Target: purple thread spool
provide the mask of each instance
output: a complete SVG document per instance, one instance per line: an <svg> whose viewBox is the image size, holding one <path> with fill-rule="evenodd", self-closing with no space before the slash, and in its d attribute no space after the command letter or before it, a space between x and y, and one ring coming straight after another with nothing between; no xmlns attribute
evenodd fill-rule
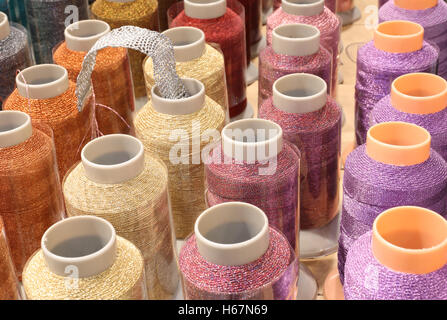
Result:
<svg viewBox="0 0 447 320"><path fill-rule="evenodd" d="M432 148L435 150L447 161L447 81L441 77L436 75L421 73L414 73L401 76L392 83L391 94L383 98L374 108L371 115L371 124L373 124L390 121L400 121L413 123L425 128L430 132L432 139Z"/></svg>
<svg viewBox="0 0 447 320"><path fill-rule="evenodd" d="M329 95L331 92L331 79L332 57L330 53L320 45L320 32L317 27L303 24L291 24L276 27L273 31L272 36L272 45L265 48L261 53L259 57L259 85L258 108L262 106L263 102L272 96L272 91L273 83L282 76L295 73L308 73L316 75L324 79L327 84Z"/></svg>
<svg viewBox="0 0 447 320"><path fill-rule="evenodd" d="M331 87L333 96L335 96L338 75L337 72L337 66L339 51L341 24L339 18L325 6L323 0L308 0L304 3L297 0L283 0L280 8L273 13L267 20L267 45L271 47L272 41L272 34L274 29L281 25L296 23L308 24L317 27L321 32L320 40L322 46L331 52L332 56L332 83Z"/></svg>
<svg viewBox="0 0 447 320"><path fill-rule="evenodd" d="M371 41L359 48L357 58L357 71L355 96L356 100L355 115L356 137L358 146L365 143L367 130L369 126L370 116L372 110L379 100L390 93L391 84L394 79L404 74L418 72L427 72L434 73L436 70L436 64L438 57L438 50L433 46L422 40L423 28L417 24L405 21L390 21L379 25L374 34L374 41Z"/></svg>
<svg viewBox="0 0 447 320"><path fill-rule="evenodd" d="M396 207L381 213L374 222L373 230L361 236L352 246L347 257L345 273L344 293L346 300L447 300L447 221L433 211L418 207Z"/></svg>
<svg viewBox="0 0 447 320"><path fill-rule="evenodd" d="M379 9L379 22L394 20L407 20L421 24L425 30L424 36L425 40L435 44L439 47L440 51L438 74L447 80L447 4L442 0L419 0L415 1L401 0L389 1Z"/></svg>
<svg viewBox="0 0 447 320"><path fill-rule="evenodd" d="M344 261L353 241L357 240L361 235L370 230L376 217L383 211L396 206L411 205L419 206L433 210L446 217L447 183L447 164L437 152L430 149L430 142L431 138L429 132L423 128L413 124L401 122L387 122L378 124L370 128L366 145L360 146L350 153L346 161L343 188L343 205L340 232L340 246L343 250L338 252L340 278L343 284L344 278Z"/></svg>
<svg viewBox="0 0 447 320"><path fill-rule="evenodd" d="M283 141L283 134L279 125L268 120L254 119L246 119L231 123L222 130L222 144L213 149L205 167L206 179L208 190L206 196L209 207L225 202L238 201L249 203L257 206L265 212L271 225L285 234L291 245L298 254L299 243L298 239L299 223L299 164L300 158L299 151L292 145Z"/></svg>

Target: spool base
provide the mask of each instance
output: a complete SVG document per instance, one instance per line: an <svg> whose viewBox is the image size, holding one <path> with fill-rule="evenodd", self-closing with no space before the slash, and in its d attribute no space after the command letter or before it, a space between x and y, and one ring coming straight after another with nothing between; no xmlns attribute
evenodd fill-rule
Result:
<svg viewBox="0 0 447 320"><path fill-rule="evenodd" d="M256 65L252 62L251 61L249 65L247 68L245 76L246 78L246 85L248 86L252 84L256 81L258 80L259 72L259 71Z"/></svg>
<svg viewBox="0 0 447 320"><path fill-rule="evenodd" d="M300 270L298 284L298 292L296 300L316 300L318 291L318 285L311 271L307 267L307 266L300 262Z"/></svg>
<svg viewBox="0 0 447 320"><path fill-rule="evenodd" d="M339 274L337 269L335 269L330 272L325 280L323 289L324 291L324 296L326 300L345 300L344 296L343 287L340 281Z"/></svg>
<svg viewBox="0 0 447 320"><path fill-rule="evenodd" d="M230 123L231 122L243 119L249 119L254 117L254 110L250 103L248 101L247 104L245 111L240 114L230 119Z"/></svg>
<svg viewBox="0 0 447 320"><path fill-rule="evenodd" d="M342 25L345 26L353 23L361 18L361 14L360 10L356 7L353 7L352 9L346 12L339 12L337 13L340 17L342 20Z"/></svg>
<svg viewBox="0 0 447 320"><path fill-rule="evenodd" d="M338 243L341 215L339 212L336 217L327 225L317 229L300 230L300 259L313 259L329 255L336 252L338 248Z"/></svg>
<svg viewBox="0 0 447 320"><path fill-rule="evenodd" d="M251 59L255 59L259 54L266 46L266 37L264 36L263 35L260 41L259 41L255 44L251 46L250 51L251 55Z"/></svg>

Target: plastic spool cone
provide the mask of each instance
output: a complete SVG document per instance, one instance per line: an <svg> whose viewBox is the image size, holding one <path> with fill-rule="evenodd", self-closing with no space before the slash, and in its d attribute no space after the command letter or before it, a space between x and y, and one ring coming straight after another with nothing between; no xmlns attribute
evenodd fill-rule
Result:
<svg viewBox="0 0 447 320"><path fill-rule="evenodd" d="M417 51L421 49L423 45L424 29L421 25L413 22L400 20L384 22L378 25L374 32L374 46L378 49L386 52L397 53L405 53Z"/></svg>
<svg viewBox="0 0 447 320"><path fill-rule="evenodd" d="M394 0L394 4L398 7L403 9L412 10L423 10L431 8L437 5L438 4L438 0Z"/></svg>

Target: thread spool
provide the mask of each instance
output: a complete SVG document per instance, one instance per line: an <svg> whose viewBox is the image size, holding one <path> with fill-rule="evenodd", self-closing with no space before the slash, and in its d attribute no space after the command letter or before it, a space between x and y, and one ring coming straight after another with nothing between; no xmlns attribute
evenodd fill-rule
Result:
<svg viewBox="0 0 447 320"><path fill-rule="evenodd" d="M260 43L262 39L262 34L261 30L262 24L262 0L241 0L240 3L244 6L245 12L245 21L246 43L247 67L250 63L251 59L252 59L258 56L260 47Z"/></svg>
<svg viewBox="0 0 447 320"><path fill-rule="evenodd" d="M299 151L288 143L283 143L283 136L281 127L271 121L258 119L246 119L229 123L222 131L222 143L210 152L205 169L207 190L206 194L207 204L211 207L224 202L240 201L255 205L265 212L269 220L269 224L281 231L285 236L298 255L299 249L299 184L300 158Z"/></svg>
<svg viewBox="0 0 447 320"><path fill-rule="evenodd" d="M26 14L25 6L25 2L24 1L16 0L1 0L8 3L9 3L9 13L7 13L11 20L17 23L19 23L23 26L27 27L28 25Z"/></svg>
<svg viewBox="0 0 447 320"><path fill-rule="evenodd" d="M300 222L301 230L307 231L300 234L300 252L303 257L309 258L328 254L335 251L337 246L337 231L339 203L339 195L341 132L341 110L332 98L328 97L326 82L317 76L309 74L292 74L280 78L273 84L273 97L265 101L259 114L259 118L268 119L279 124L283 129L285 139L295 145L302 154L301 160L300 187ZM317 241L321 237L325 239Z"/></svg>
<svg viewBox="0 0 447 320"><path fill-rule="evenodd" d="M171 5L180 0L158 0L158 18L159 30L160 32L164 31L168 29L168 25L167 12Z"/></svg>
<svg viewBox="0 0 447 320"><path fill-rule="evenodd" d="M23 268L30 255L39 247L41 238L46 229L64 216L63 203L58 174L53 140L50 129L41 124L33 123L27 114L17 111L0 111L0 154L1 158L0 167L0 214L3 219L5 232L11 249L12 258L18 277L21 277Z"/></svg>
<svg viewBox="0 0 447 320"><path fill-rule="evenodd" d="M14 89L15 85L15 81L14 81L17 70L23 69L32 65L33 61L28 42L28 37L26 29L21 26L16 24L10 25L7 15L0 11L0 92L0 111L2 108L3 103Z"/></svg>
<svg viewBox="0 0 447 320"><path fill-rule="evenodd" d="M393 81L391 89L391 94L383 98L374 108L371 115L371 123L374 124L389 121L402 121L416 124L425 128L430 132L432 139L432 148L438 152L445 159L447 159L447 145L445 141L447 134L447 81L441 77L436 75L424 73L413 73L398 77Z"/></svg>
<svg viewBox="0 0 447 320"><path fill-rule="evenodd" d="M0 217L0 267L2 271L0 274L0 300L19 300L20 298L18 282L15 272L14 265L11 256L10 251L6 237L2 220Z"/></svg>
<svg viewBox="0 0 447 320"><path fill-rule="evenodd" d="M327 85L328 93L331 93L331 78L332 58L330 53L320 45L320 33L317 27L301 24L291 24L277 27L273 30L272 37L272 46L266 47L261 53L259 59L260 70L258 104L258 109L261 109L263 103L272 96L272 91L273 83L282 76L295 73L307 73L314 74L324 79Z"/></svg>
<svg viewBox="0 0 447 320"><path fill-rule="evenodd" d="M341 24L338 17L325 6L324 0L308 0L304 1L290 0L283 0L281 6L281 8L277 10L268 18L267 25L267 43L270 47L272 43L272 34L274 29L279 26L294 23L308 24L317 27L320 31L320 40L322 46L331 52L332 56L332 83L331 88L333 96L335 97L338 74L338 62L339 48L341 28Z"/></svg>
<svg viewBox="0 0 447 320"><path fill-rule="evenodd" d="M344 293L347 300L359 299L378 300L447 300L446 284L443 280L447 272L447 223L445 219L435 212L419 207L397 207L385 211L378 216L374 222L373 230L362 236L354 243L348 255L346 264Z"/></svg>
<svg viewBox="0 0 447 320"><path fill-rule="evenodd" d="M84 102L84 108L80 113L77 108L77 100L75 94L75 84L68 79L68 71L60 65L46 64L29 67L23 70L16 76L16 83L17 87L7 100L4 106L4 110L15 110L27 112L33 120L43 121L53 129L60 179L62 179L69 168L77 162L80 158L80 149L91 139L90 132L92 124L93 99L90 92Z"/></svg>
<svg viewBox="0 0 447 320"><path fill-rule="evenodd" d="M91 215L101 217L112 223L118 234L128 239L139 248L143 255L146 279L147 295L149 299L172 299L178 286L178 275L174 252L170 214L168 199L168 176L166 167L158 160L144 154L143 144L137 139L127 135L115 134L95 139L85 146L82 152L82 162L77 165L69 172L64 180L63 189L68 216L78 216Z"/></svg>
<svg viewBox="0 0 447 320"><path fill-rule="evenodd" d="M440 50L439 63L437 73L445 79L447 79L447 35L445 31L447 27L447 2L435 0L405 1L397 0L399 1L389 1L380 8L379 13L379 22L382 22L396 20L407 20L416 23L421 24L425 30L424 35L425 40L438 46Z"/></svg>
<svg viewBox="0 0 447 320"><path fill-rule="evenodd" d="M423 40L424 29L420 25L407 21L391 21L379 24L374 34L374 40L369 42L361 47L358 52L357 58L356 101L355 119L357 144L365 143L372 110L377 103L385 96L390 93L391 84L394 79L404 74L418 72L427 72L434 73L436 70L436 65L439 54L437 49Z"/></svg>
<svg viewBox="0 0 447 320"><path fill-rule="evenodd" d="M371 230L374 219L383 211L396 206L409 205L420 206L438 212L442 217L446 215L445 199L446 200L445 190L447 183L447 164L438 153L430 148L431 137L428 131L423 128L413 124L402 122L388 122L375 125L369 129L367 143L359 147L349 154L345 164L343 206L339 256L339 270L342 282L346 256L353 242L363 234Z"/></svg>
<svg viewBox="0 0 447 320"><path fill-rule="evenodd" d="M337 2L341 0L325 0L325 6L334 13L335 13L338 6ZM279 9L277 8L281 7L281 0L274 0L274 10ZM307 2L302 2L305 3Z"/></svg>
<svg viewBox="0 0 447 320"><path fill-rule="evenodd" d="M244 8L239 2L232 0L208 0L204 1L194 0L186 0L183 2L175 3L168 11L168 17L170 28L184 26L191 26L201 29L205 34L206 41L210 43L214 43L218 44L224 55L229 105L229 112L231 119L243 113L247 106L245 72L247 67L246 65L245 22Z"/></svg>
<svg viewBox="0 0 447 320"><path fill-rule="evenodd" d="M52 63L52 49L60 42L64 40L64 29L66 21L71 21L74 19L83 20L88 19L88 4L87 0L29 0L26 4L26 16L33 46L35 59L37 64Z"/></svg>
<svg viewBox="0 0 447 320"><path fill-rule="evenodd" d="M134 108L134 100L131 71L130 70L129 57L125 48L107 48L98 52L95 68L92 74L93 89L95 96L95 102L100 104L96 109L96 118L99 130L103 135L117 133L134 134L132 115ZM105 22L98 20L84 20L69 25L65 30L65 41L55 48L53 54L53 59L55 63L67 68L69 79L75 83L82 68L82 64L85 56L98 39L110 32L110 26ZM110 107L112 110L105 109Z"/></svg>
<svg viewBox="0 0 447 320"><path fill-rule="evenodd" d="M69 218L56 223L47 230L42 238L41 249L36 252L28 261L24 271L23 280L24 291L29 300L109 300L142 300L146 298L146 289L144 279L144 267L142 254L132 243L116 235L115 230L111 224L105 220L94 216L83 216ZM75 275L71 283L66 276Z"/></svg>
<svg viewBox="0 0 447 320"><path fill-rule="evenodd" d="M166 99L161 97L157 86L152 88L151 99L137 115L135 121L136 136L143 142L145 149L149 154L159 157L168 166L170 195L175 231L177 238L185 238L192 230L196 218L205 208L205 203L203 195L205 186L204 165L201 158L202 151L209 143L218 141L225 122L225 116L220 106L205 95L205 89L203 84L196 80L183 78L183 82L191 97L176 100Z"/></svg>
<svg viewBox="0 0 447 320"><path fill-rule="evenodd" d="M202 30L192 27L177 27L165 31L164 34L172 41L176 63L176 71L179 76L196 79L203 83L205 87L205 94L219 104L222 108L226 115L227 120L229 120L228 104L225 71L224 58L221 52L210 45L205 43L205 35ZM154 67L152 59L147 57L143 65L147 91L149 97L153 86L155 85L154 73L153 71Z"/></svg>
<svg viewBox="0 0 447 320"><path fill-rule="evenodd" d="M195 232L186 242L179 253L179 265L183 278L185 299L268 299L279 300L294 299L297 289L298 262L292 249L283 235L279 232L269 227L266 215L258 208L249 204L238 202L232 202L215 206L204 211L197 220L194 228Z"/></svg>
<svg viewBox="0 0 447 320"><path fill-rule="evenodd" d="M129 25L135 26L152 30L158 30L158 21L157 12L158 4L156 0L100 0L96 0L91 7L92 14L94 18L107 22L113 30L114 29ZM145 85L143 72L141 67L145 58L145 54L130 49L129 54L133 81L135 97L139 98L146 95Z"/></svg>

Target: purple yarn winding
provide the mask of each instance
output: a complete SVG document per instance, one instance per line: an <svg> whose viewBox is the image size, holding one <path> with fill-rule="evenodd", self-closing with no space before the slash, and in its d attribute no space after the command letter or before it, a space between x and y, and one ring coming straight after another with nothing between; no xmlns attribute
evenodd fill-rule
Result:
<svg viewBox="0 0 447 320"><path fill-rule="evenodd" d="M238 162L224 155L221 146L217 146L211 153L210 163L205 165L206 180L208 189L207 196L207 202L210 207L224 202L239 201L252 204L263 210L267 216L270 225L280 230L287 238L291 246L298 252L299 245L298 241L299 219L299 187L300 157L298 149L288 142L284 142L283 149L277 157L276 170L270 175L259 175L259 168L266 168L268 164L263 164L258 162L251 164Z"/></svg>
<svg viewBox="0 0 447 320"><path fill-rule="evenodd" d="M406 205L418 206L430 209L447 218L447 163L437 152L432 150L428 160L420 164L409 166L395 166L375 161L366 154L366 145L361 145L348 155L345 165L343 188L343 205L339 244L342 249L338 253L338 267L341 281L344 282L344 262L346 258L346 254L350 249L351 244L363 234L371 230L374 221L379 214L390 208Z"/></svg>
<svg viewBox="0 0 447 320"><path fill-rule="evenodd" d="M344 293L346 300L447 300L447 265L433 272L426 274L412 274L394 271L384 266L377 261L374 256L371 248L372 236L371 231L361 236L352 246L346 260L345 270Z"/></svg>
<svg viewBox="0 0 447 320"><path fill-rule="evenodd" d="M429 114L418 114L406 113L396 109L392 105L390 95L389 95L379 101L374 108L371 115L371 125L383 122L396 121L402 121L416 124L424 128L430 132L432 138L431 145L434 150L436 150L447 162L447 108L435 113Z"/></svg>
<svg viewBox="0 0 447 320"><path fill-rule="evenodd" d="M435 73L439 52L435 47L426 42L423 43L422 49L414 52L406 53L392 53L383 51L376 48L372 40L359 48L357 58L357 70L355 94L356 105L355 106L355 116L356 136L357 144L360 145L366 142L366 134L369 127L371 111L378 101L391 92L391 84L395 78L408 73L422 72Z"/></svg>
<svg viewBox="0 0 447 320"><path fill-rule="evenodd" d="M447 80L447 4L442 0L438 0L438 3L435 7L423 10L408 10L397 7L394 3L394 1L389 1L379 9L379 22L394 20L406 20L418 23L424 27L424 39L437 45L440 50L438 74Z"/></svg>

